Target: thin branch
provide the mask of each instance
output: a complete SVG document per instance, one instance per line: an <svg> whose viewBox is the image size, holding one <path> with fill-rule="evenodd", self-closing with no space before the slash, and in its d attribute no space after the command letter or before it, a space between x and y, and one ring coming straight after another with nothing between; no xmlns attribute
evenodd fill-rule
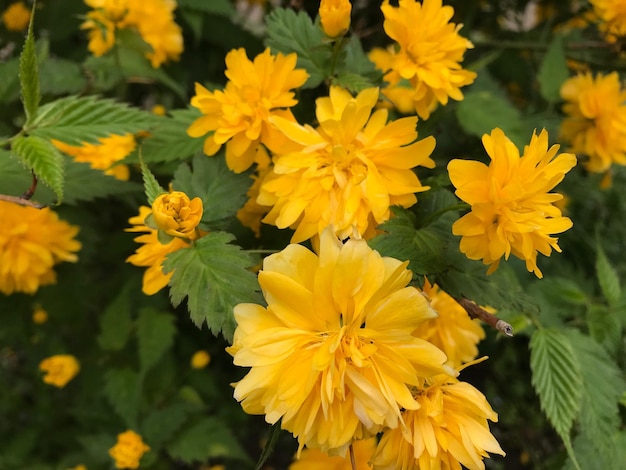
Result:
<svg viewBox="0 0 626 470"><path fill-rule="evenodd" d="M32 172L33 179L31 185L20 197L22 199L26 200L30 200L34 194L36 190L38 181L37 176L33 173Z"/></svg>
<svg viewBox="0 0 626 470"><path fill-rule="evenodd" d="M467 312L471 318L477 318L499 331L510 337L513 337L513 329L510 324L489 313L474 302L466 298L455 299Z"/></svg>
<svg viewBox="0 0 626 470"><path fill-rule="evenodd" d="M47 206L37 202L22 198L22 197L13 196L0 194L0 200L15 203L20 205L32 207L37 209L41 209Z"/></svg>

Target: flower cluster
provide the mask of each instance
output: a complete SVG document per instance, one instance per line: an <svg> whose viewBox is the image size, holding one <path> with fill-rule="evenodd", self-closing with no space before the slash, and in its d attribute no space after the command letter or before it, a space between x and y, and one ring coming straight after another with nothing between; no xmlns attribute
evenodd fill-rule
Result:
<svg viewBox="0 0 626 470"><path fill-rule="evenodd" d="M116 469L135 469L139 468L141 459L144 454L150 450L150 447L144 443L141 436L132 430L128 430L118 435L116 444L109 450L109 454L114 460Z"/></svg>
<svg viewBox="0 0 626 470"><path fill-rule="evenodd" d="M79 259L75 253L81 249L81 243L74 239L80 228L59 219L58 215L49 208L37 209L0 200L0 271L0 291L7 295L17 292L33 294L42 286L55 283L56 275L53 266L61 262L75 262Z"/></svg>
<svg viewBox="0 0 626 470"><path fill-rule="evenodd" d="M183 50L183 40L181 28L174 22L174 11L177 5L175 0L83 0L93 10L87 13L87 20L81 25L82 29L87 30L89 37L88 49L96 56L100 56L106 53L115 45L116 31L120 29L131 29L136 31L152 49L145 54L155 69L168 60L177 61Z"/></svg>
<svg viewBox="0 0 626 470"><path fill-rule="evenodd" d="M609 41L613 42L618 38L622 38L626 36L626 7L623 0L590 0L594 13L600 21L600 30L606 34Z"/></svg>
<svg viewBox="0 0 626 470"><path fill-rule="evenodd" d="M43 378L44 382L59 388L62 388L78 374L80 370L80 365L76 357L69 355L55 355L45 359L40 362L39 367L40 370L46 373Z"/></svg>

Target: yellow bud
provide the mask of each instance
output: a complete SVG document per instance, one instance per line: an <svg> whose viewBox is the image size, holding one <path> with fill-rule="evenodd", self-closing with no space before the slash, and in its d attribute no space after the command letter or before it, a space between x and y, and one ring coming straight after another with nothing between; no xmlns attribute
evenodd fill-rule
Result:
<svg viewBox="0 0 626 470"><path fill-rule="evenodd" d="M204 350L200 350L195 353L192 357L191 362L191 367L195 369L202 369L206 367L210 362L211 358L209 354Z"/></svg>
<svg viewBox="0 0 626 470"><path fill-rule="evenodd" d="M46 373L43 378L43 382L57 387L62 388L77 375L80 370L80 365L77 359L71 355L55 355L45 359L40 362L39 367L40 370Z"/></svg>
<svg viewBox="0 0 626 470"><path fill-rule="evenodd" d="M197 238L196 228L202 218L203 208L202 200L198 197L191 199L183 192L177 191L172 191L174 192L162 194L155 199L152 205L152 212L154 220L159 229L171 236L193 239Z"/></svg>
<svg viewBox="0 0 626 470"><path fill-rule="evenodd" d="M326 35L333 38L343 35L348 31L350 25L351 5L348 0L322 0L320 5L319 12L321 24Z"/></svg>
<svg viewBox="0 0 626 470"><path fill-rule="evenodd" d="M46 323L48 319L48 314L44 309L39 306L37 306L34 311L32 317L33 322L40 325Z"/></svg>

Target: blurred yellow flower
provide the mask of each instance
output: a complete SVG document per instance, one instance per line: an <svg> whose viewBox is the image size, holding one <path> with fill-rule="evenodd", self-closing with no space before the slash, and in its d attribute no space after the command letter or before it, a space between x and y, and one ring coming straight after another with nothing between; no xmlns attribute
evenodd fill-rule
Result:
<svg viewBox="0 0 626 470"><path fill-rule="evenodd" d="M191 367L195 369L201 369L205 368L209 364L211 360L211 356L204 350L200 350L200 351L195 352L191 359Z"/></svg>
<svg viewBox="0 0 626 470"><path fill-rule="evenodd" d="M104 171L107 174L124 181L129 180L129 167L123 164L113 165L128 156L136 147L136 142L133 134L128 133L124 135L117 135L113 134L107 137L99 138L100 144L93 144L85 142L80 146L73 146L54 139L50 140L57 149L74 158L75 161L89 163L92 168Z"/></svg>
<svg viewBox="0 0 626 470"><path fill-rule="evenodd" d="M467 49L473 47L471 42L458 34L462 26L449 22L455 13L451 6L442 6L442 0L423 0L422 4L414 0L399 0L399 7L394 7L386 0L381 7L384 17L384 28L387 35L398 43L398 49L393 58L392 68L404 79L409 81L414 90L413 103L417 114L423 119L427 119L438 104L446 105L449 98L462 101L463 95L459 88L473 83L476 73L462 68L460 64Z"/></svg>
<svg viewBox="0 0 626 470"><path fill-rule="evenodd" d="M28 9L22 1L15 2L8 6L6 10L2 14L2 21L8 31L12 31L19 32L25 30L28 26L31 14L30 9Z"/></svg>
<svg viewBox="0 0 626 470"><path fill-rule="evenodd" d="M565 81L561 87L561 95L565 101L563 108L566 118L561 122L560 137L571 144L569 148L572 152L585 155L590 158L583 164L588 171L601 173L607 171L612 164L626 165L626 90L621 88L618 72L614 72L605 76L599 73L594 79L591 73L580 74Z"/></svg>
<svg viewBox="0 0 626 470"><path fill-rule="evenodd" d="M80 228L59 219L58 215L49 208L37 209L0 200L0 291L7 295L17 292L34 294L40 286L56 283L56 276L53 266L61 262L75 262L79 259L75 253L81 249L81 243L74 239Z"/></svg>
<svg viewBox="0 0 626 470"><path fill-rule="evenodd" d="M237 323L233 346L227 349L238 366L251 368L246 376L236 384L234 395L248 414L265 414L266 422L273 424L280 420L282 428L293 433L301 446L344 453L351 441L370 437L385 427L394 428L400 424L400 409L414 409L419 406L411 395L409 387L418 385L424 378L444 372L445 354L430 343L411 335L419 323L435 316L425 298L417 289L407 286L413 276L405 262L383 256L370 248L364 240L349 240L343 245L329 228L321 234L319 256L298 244L288 245L283 251L265 258L259 280L267 305L239 304L233 309Z"/></svg>
<svg viewBox="0 0 626 470"><path fill-rule="evenodd" d="M350 18L352 7L349 0L321 0L319 11L320 21L325 34L331 38L335 38L345 34L348 30L350 26Z"/></svg>
<svg viewBox="0 0 626 470"><path fill-rule="evenodd" d="M157 104L152 107L151 112L156 115L160 116L164 116L167 114L167 110L166 107L160 104Z"/></svg>
<svg viewBox="0 0 626 470"><path fill-rule="evenodd" d="M45 359L40 362L39 367L40 370L46 373L43 377L44 382L59 388L62 388L78 374L80 370L80 365L77 359L71 355L55 355Z"/></svg>
<svg viewBox="0 0 626 470"><path fill-rule="evenodd" d="M34 310L33 314L32 315L32 319L34 323L39 325L44 324L47 322L48 318L48 313L41 306L37 305Z"/></svg>
<svg viewBox="0 0 626 470"><path fill-rule="evenodd" d="M501 129L495 128L490 135L483 135L483 144L491 160L489 166L477 161L454 159L448 165L448 172L459 198L471 205L471 211L453 224L453 234L462 236L459 249L471 259L482 260L484 264L490 265L488 273L495 272L503 255L507 260L511 253L526 262L526 269L541 278L542 274L536 264L537 252L549 257L553 248L559 253L558 239L549 235L564 232L572 226L571 219L562 216L561 212L553 203L563 198L559 193L549 193L577 163L575 155L568 153L557 154L560 145L554 145L548 149L548 132L544 129L538 136L534 132L530 144L524 147L524 154L520 157L518 149L505 135Z"/></svg>
<svg viewBox="0 0 626 470"><path fill-rule="evenodd" d="M369 463L376 447L376 438L369 438L371 439L357 440L352 443L356 468L352 468L350 456L347 452L345 456L331 456L326 453L314 448L312 449L306 448L302 450L300 457L291 464L288 470L372 470L373 468Z"/></svg>
<svg viewBox="0 0 626 470"><path fill-rule="evenodd" d="M125 230L129 232L146 232L134 238L134 241L142 244L133 255L129 256L126 261L136 266L143 267L147 267L143 277L142 292L147 295L153 295L167 285L173 273L164 274L162 268L162 264L168 254L189 246L189 242L185 238L174 237L168 244L162 244L159 240L157 230L145 225L145 220L152 212L150 208L142 205L139 209L139 215L130 218L129 221L134 226Z"/></svg>
<svg viewBox="0 0 626 470"><path fill-rule="evenodd" d="M438 316L419 325L413 334L432 343L446 353L449 365L455 369L466 363L475 359L478 354L477 344L485 337L485 333L479 321L470 318L464 308L449 295L436 285L431 285L427 279L422 291L429 297L431 308L437 312Z"/></svg>
<svg viewBox="0 0 626 470"><path fill-rule="evenodd" d="M150 447L145 444L140 435L131 430L118 434L116 444L109 450L109 454L113 459L117 469L135 469L139 468L141 459L144 454L150 450Z"/></svg>
<svg viewBox="0 0 626 470"><path fill-rule="evenodd" d="M260 237L261 220L270 211L271 207L261 205L257 201L261 186L266 177L271 173L270 158L263 146L259 146L256 159L257 165L254 174L250 177L253 179L253 183L246 193L248 199L242 208L240 208L236 214L237 219L241 222L243 226L250 228L254 233L257 238Z"/></svg>
<svg viewBox="0 0 626 470"><path fill-rule="evenodd" d="M270 117L276 115L293 119L288 109L296 104L295 93L289 90L302 86L309 76L304 69L296 69L297 54L283 55L279 53L275 56L271 55L269 48L252 61L248 59L245 49L241 48L229 52L226 57L226 76L229 80L223 90L209 91L197 82L195 86L196 95L191 99L191 105L199 109L203 116L195 120L187 130L188 135L192 137L201 137L209 133L204 142L204 154L211 156L218 152L222 145L226 143L226 161L230 169L238 173L245 171L254 163L258 147L261 143L271 149L278 149L285 139L269 123Z"/></svg>
<svg viewBox="0 0 626 470"><path fill-rule="evenodd" d="M184 192L178 191L171 191L173 192L160 194L152 203L152 213L154 220L158 227L170 236L187 238L193 240L197 238L198 234L196 229L201 220L203 213L203 207L202 200L198 197L191 199Z"/></svg>
<svg viewBox="0 0 626 470"><path fill-rule="evenodd" d="M613 42L618 38L626 36L626 3L622 0L589 0L594 12L600 20L600 30L605 33L610 41Z"/></svg>
<svg viewBox="0 0 626 470"><path fill-rule="evenodd" d="M492 409L483 394L471 385L444 374L429 381L425 387L416 392L415 399L421 405L419 409L404 410L402 417L406 425L406 433L401 428L391 429L384 432L371 462L377 470L461 470L461 465L470 470L485 470L483 459L489 457L488 452L506 455L490 431L487 419L497 423L497 415Z"/></svg>
<svg viewBox="0 0 626 470"><path fill-rule="evenodd" d="M372 49L368 54L369 59L373 62L377 69L384 73L383 77L387 85L381 89L381 93L397 110L403 114L414 114L414 109L413 98L415 91L408 80L404 80L397 71L392 68L394 57L394 50L392 45L387 49L377 47ZM385 106L385 100L381 103Z"/></svg>
<svg viewBox="0 0 626 470"><path fill-rule="evenodd" d="M69 469L67 470L88 470L86 466L82 464L80 464L76 466Z"/></svg>
<svg viewBox="0 0 626 470"><path fill-rule="evenodd" d="M317 99L316 115L320 126L316 129L277 117L270 119L297 146L295 150L275 154L273 172L263 181L257 203L273 207L263 221L281 228L296 228L291 242L301 242L321 233L327 226L332 225L337 235L343 239L356 234L366 237L373 235L376 225L389 219L392 204L410 208L417 200L415 193L430 189L421 184L413 169L418 166L433 168L435 163L429 157L435 146L434 137L428 137L417 142L416 117L408 117L387 123L388 111L384 108L371 112L378 101L379 91L376 87L364 90L355 98L345 89L331 86L330 96Z"/></svg>

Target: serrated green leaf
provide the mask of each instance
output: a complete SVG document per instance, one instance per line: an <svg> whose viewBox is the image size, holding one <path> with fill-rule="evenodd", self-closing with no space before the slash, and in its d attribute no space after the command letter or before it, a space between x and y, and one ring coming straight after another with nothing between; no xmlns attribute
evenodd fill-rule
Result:
<svg viewBox="0 0 626 470"><path fill-rule="evenodd" d="M267 33L268 37L266 41L267 46L271 48L273 53L280 52L287 54L295 52L298 58L298 67L306 69L309 74L309 78L302 88L314 88L324 81L330 73L330 60L333 52L329 45L323 43L324 35L321 29L314 24L306 12L302 11L297 13L292 9L276 8L266 17Z"/></svg>
<svg viewBox="0 0 626 470"><path fill-rule="evenodd" d="M105 372L104 377L104 393L107 399L115 411L123 420L129 428L136 429L139 409L140 397L140 383L138 374L131 369L125 368L123 369L110 369Z"/></svg>
<svg viewBox="0 0 626 470"><path fill-rule="evenodd" d="M147 200L150 206L158 196L166 192L159 184L156 178L143 161L142 160L141 165L142 177L144 185L144 189Z"/></svg>
<svg viewBox="0 0 626 470"><path fill-rule="evenodd" d="M151 447L158 448L173 437L188 418L191 412L198 408L188 403L176 403L165 408L152 410L145 418L142 423L142 435L147 443L148 441Z"/></svg>
<svg viewBox="0 0 626 470"><path fill-rule="evenodd" d="M120 350L126 345L132 328L131 313L130 285L121 290L99 318L100 332L97 338L98 343L101 348L105 350Z"/></svg>
<svg viewBox="0 0 626 470"><path fill-rule="evenodd" d="M173 305L178 306L186 296L187 304L192 321L199 327L206 321L209 328L216 335L220 332L230 341L236 327L233 312L234 305L244 302L259 302L258 284L255 275L247 269L253 264L252 258L238 247L229 243L234 238L230 233L214 232L203 237L187 248L182 249L168 255L163 265L164 272L174 271L170 283L170 298Z"/></svg>
<svg viewBox="0 0 626 470"><path fill-rule="evenodd" d="M559 435L566 444L570 442L570 432L576 417L580 411L582 379L580 366L569 338L563 333L557 330L543 328L535 331L530 340L530 364L532 372L532 383L540 399L541 407L547 417Z"/></svg>
<svg viewBox="0 0 626 470"><path fill-rule="evenodd" d="M544 57L539 69L538 78L541 94L548 101L553 102L560 100L560 88L564 81L569 77L569 73L566 61L563 39L562 35L555 35Z"/></svg>
<svg viewBox="0 0 626 470"><path fill-rule="evenodd" d="M56 139L71 145L82 145L83 142L98 143L98 138L116 134L121 135L147 130L160 123L161 118L149 112L129 107L124 104L115 102L109 99L104 99L91 96L81 97L72 96L62 98L41 107L33 124L33 128L29 131L31 135L37 136L47 139Z"/></svg>
<svg viewBox="0 0 626 470"><path fill-rule="evenodd" d="M594 305L589 308L586 316L587 324L591 337L611 353L615 353L619 347L622 341L622 324L617 312L600 305Z"/></svg>
<svg viewBox="0 0 626 470"><path fill-rule="evenodd" d="M139 354L141 369L143 374L152 368L166 351L171 348L177 330L174 324L174 319L171 314L154 310L149 308L145 308L140 311L137 323L137 331L139 347Z"/></svg>
<svg viewBox="0 0 626 470"><path fill-rule="evenodd" d="M279 437L281 433L281 428L280 421L273 424L270 428L269 432L269 436L267 439L261 455L258 460L255 466L255 470L261 470L273 452L276 445Z"/></svg>
<svg viewBox="0 0 626 470"><path fill-rule="evenodd" d="M80 65L72 61L54 57L56 58L48 58L41 62L39 68L41 93L44 95L61 95L78 93L85 89L87 82L82 72Z"/></svg>
<svg viewBox="0 0 626 470"><path fill-rule="evenodd" d="M332 79L332 84L346 89L353 93L358 93L364 89L373 87L375 86L372 81L365 77L361 75L354 73L348 72L340 73Z"/></svg>
<svg viewBox="0 0 626 470"><path fill-rule="evenodd" d="M57 197L57 203L61 203L63 199L64 171L64 159L62 154L48 141L39 137L31 135L26 137L17 137L13 141L11 150L28 169L32 170L38 179L52 189Z"/></svg>
<svg viewBox="0 0 626 470"><path fill-rule="evenodd" d="M578 467L570 458L565 464L562 470L623 470L624 464L626 460L626 433L622 432L604 436L603 437L605 441L604 450L598 449L591 440L583 434L579 434L573 441L573 451L576 456L578 463Z"/></svg>
<svg viewBox="0 0 626 470"><path fill-rule="evenodd" d="M41 98L40 89L38 60L37 59L33 27L35 12L35 5L33 5L27 34L19 62L20 66L19 76L22 101L26 115L26 125L30 124L37 112Z"/></svg>
<svg viewBox="0 0 626 470"><path fill-rule="evenodd" d="M620 281L616 271L615 270L608 260L600 244L598 243L597 248L596 269L598 280L604 296L610 305L618 304L621 296L621 290Z"/></svg>
<svg viewBox="0 0 626 470"><path fill-rule="evenodd" d="M186 163L181 164L174 173L172 185L175 190L183 191L190 197L201 197L203 204L203 213L200 227L205 230L225 230L239 208L243 206L248 188L252 183L248 172L237 174L229 170L222 156L211 157L196 155L192 161L192 168Z"/></svg>
<svg viewBox="0 0 626 470"><path fill-rule="evenodd" d="M173 458L181 460L188 463L195 461L205 461L210 458L226 458L251 463L245 451L236 440L235 436L231 433L227 424L214 417L206 417L191 426L184 429L167 447L167 451Z"/></svg>

